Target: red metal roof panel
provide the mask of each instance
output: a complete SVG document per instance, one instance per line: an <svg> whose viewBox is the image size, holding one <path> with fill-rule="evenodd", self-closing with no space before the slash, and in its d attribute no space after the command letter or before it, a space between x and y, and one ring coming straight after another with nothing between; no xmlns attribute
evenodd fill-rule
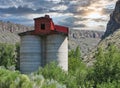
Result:
<svg viewBox="0 0 120 88"><path fill-rule="evenodd" d="M68 34L68 27L61 26L59 25L55 25L55 30L59 32L62 32Z"/></svg>

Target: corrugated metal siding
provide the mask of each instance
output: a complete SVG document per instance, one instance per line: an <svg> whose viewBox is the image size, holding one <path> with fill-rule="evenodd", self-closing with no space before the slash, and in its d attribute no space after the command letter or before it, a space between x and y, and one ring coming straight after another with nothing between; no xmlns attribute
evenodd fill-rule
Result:
<svg viewBox="0 0 120 88"><path fill-rule="evenodd" d="M48 63L52 61L57 61L60 67L62 67L62 70L63 68L66 72L68 69L68 41L66 36L58 34L53 34L55 35L51 35L47 36L46 43L46 63Z"/></svg>
<svg viewBox="0 0 120 88"><path fill-rule="evenodd" d="M24 35L26 36L22 36L21 39L20 55L20 69L21 73L30 73L34 71L38 70L38 69L41 64L41 38L39 36L31 35Z"/></svg>

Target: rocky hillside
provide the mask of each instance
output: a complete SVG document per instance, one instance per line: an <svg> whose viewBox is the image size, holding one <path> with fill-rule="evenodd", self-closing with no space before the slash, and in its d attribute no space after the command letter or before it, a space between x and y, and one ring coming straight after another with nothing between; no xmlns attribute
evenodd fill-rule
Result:
<svg viewBox="0 0 120 88"><path fill-rule="evenodd" d="M69 49L74 49L78 46L80 46L81 51L82 55L86 54L92 49L97 46L97 45L101 39L102 35L103 37L104 32L98 31L83 30L70 30L69 37Z"/></svg>
<svg viewBox="0 0 120 88"><path fill-rule="evenodd" d="M113 13L111 13L109 22L108 22L106 31L103 37L104 38L108 36L114 32L118 29L120 28L120 0L118 0L116 3L115 9L114 9Z"/></svg>
<svg viewBox="0 0 120 88"><path fill-rule="evenodd" d="M99 44L98 44L96 48L95 48L90 52L88 52L90 53L84 56L84 60L87 64L88 62L88 65L92 65L95 60L94 56L97 51L97 48L102 47L103 49L107 49L107 48L110 44L114 44L119 50L120 46L120 0L118 0L116 4L116 6L113 12L110 17L110 20L107 25L107 29L104 35L104 39L101 40Z"/></svg>
<svg viewBox="0 0 120 88"><path fill-rule="evenodd" d="M90 38L101 38L103 36L104 32L103 31L99 31L85 30L70 30L69 33L70 31L69 36L70 37L74 39L78 39L82 37L85 38L83 37Z"/></svg>
<svg viewBox="0 0 120 88"><path fill-rule="evenodd" d="M119 50L120 48L120 29L117 29L115 32L104 39L98 44L96 48L92 49L92 51L88 53L88 54L84 56L84 60L87 64L88 66L92 65L95 60L94 56L97 51L97 48L102 47L103 49L107 49L107 48L110 44L114 44Z"/></svg>
<svg viewBox="0 0 120 88"><path fill-rule="evenodd" d="M11 23L12 22L6 22L0 21L0 43L12 43L12 44L20 41L20 39L18 35L17 34L21 32L23 32L29 30L33 30L33 27L28 27L23 25Z"/></svg>
<svg viewBox="0 0 120 88"><path fill-rule="evenodd" d="M107 37L98 44L98 47L103 47L105 49L111 44L115 45L119 50L120 48L120 29L117 29L115 32Z"/></svg>

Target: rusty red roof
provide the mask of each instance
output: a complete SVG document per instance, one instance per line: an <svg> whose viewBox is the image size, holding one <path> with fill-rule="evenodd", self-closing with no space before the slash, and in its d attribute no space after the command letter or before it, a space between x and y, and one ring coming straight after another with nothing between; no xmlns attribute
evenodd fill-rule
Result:
<svg viewBox="0 0 120 88"><path fill-rule="evenodd" d="M36 18L34 19L35 23L35 29L31 31L27 31L19 34L20 35L27 35L25 34L30 35L28 34L37 35L47 35L56 33L60 33L68 35L68 27L63 26L59 25L55 25L53 21L51 20L53 19L48 16L50 15L46 15L43 17ZM44 23L46 27L45 28L44 30L40 28L40 24L43 24Z"/></svg>

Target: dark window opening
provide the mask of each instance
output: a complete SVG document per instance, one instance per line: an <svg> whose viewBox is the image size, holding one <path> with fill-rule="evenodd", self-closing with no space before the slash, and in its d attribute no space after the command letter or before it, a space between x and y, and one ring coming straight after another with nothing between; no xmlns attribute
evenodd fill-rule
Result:
<svg viewBox="0 0 120 88"><path fill-rule="evenodd" d="M41 29L44 30L45 30L45 24L42 23L41 25Z"/></svg>

